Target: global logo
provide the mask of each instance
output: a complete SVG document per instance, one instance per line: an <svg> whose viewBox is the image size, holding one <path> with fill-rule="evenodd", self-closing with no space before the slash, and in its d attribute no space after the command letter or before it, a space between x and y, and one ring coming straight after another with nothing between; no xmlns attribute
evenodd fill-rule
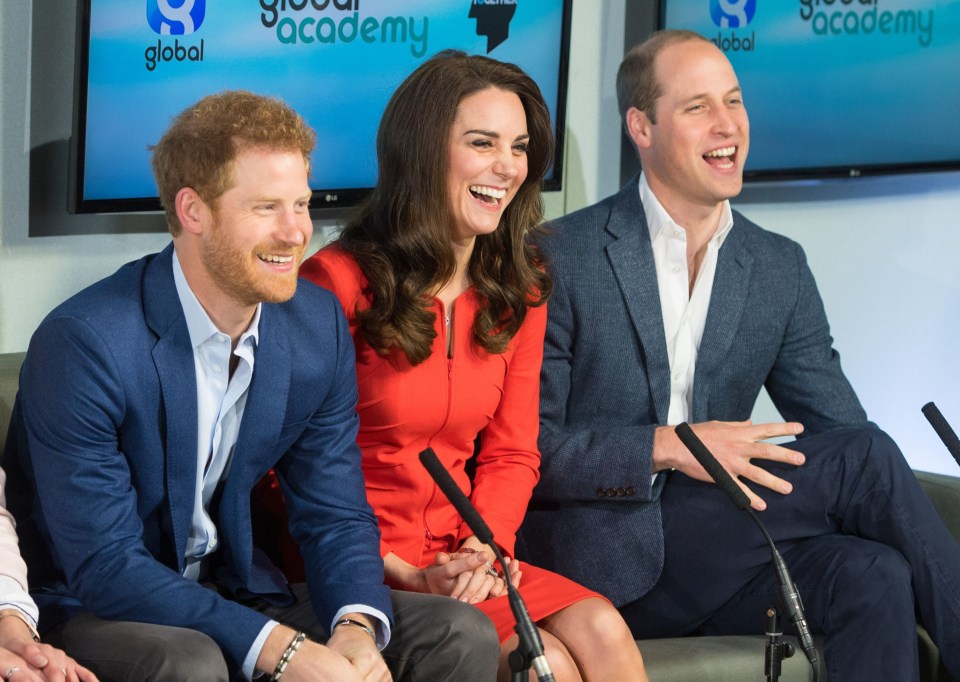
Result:
<svg viewBox="0 0 960 682"><path fill-rule="evenodd" d="M715 25L721 28L742 28L752 21L756 12L756 0L710 0L710 9L711 17Z"/></svg>
<svg viewBox="0 0 960 682"><path fill-rule="evenodd" d="M198 30L204 19L206 0L147 0L146 7L148 25L158 34L163 35L186 35L191 34Z"/></svg>

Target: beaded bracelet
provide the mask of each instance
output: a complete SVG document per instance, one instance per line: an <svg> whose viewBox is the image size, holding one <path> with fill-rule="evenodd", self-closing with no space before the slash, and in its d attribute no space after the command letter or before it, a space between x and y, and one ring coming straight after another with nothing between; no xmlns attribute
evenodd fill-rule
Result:
<svg viewBox="0 0 960 682"><path fill-rule="evenodd" d="M284 652L279 661L273 674L270 679L270 682L278 682L281 678L290 661L306 637L305 632L298 631L293 639Z"/></svg>
<svg viewBox="0 0 960 682"><path fill-rule="evenodd" d="M350 618L343 618L334 623L334 629L342 625L347 625L361 628L363 630L369 634L376 644L377 640L376 634L373 629L364 623Z"/></svg>

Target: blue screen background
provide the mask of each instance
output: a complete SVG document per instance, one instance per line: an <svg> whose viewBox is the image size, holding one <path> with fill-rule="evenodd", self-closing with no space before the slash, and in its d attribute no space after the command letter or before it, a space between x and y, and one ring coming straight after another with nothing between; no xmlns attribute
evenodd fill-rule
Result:
<svg viewBox="0 0 960 682"><path fill-rule="evenodd" d="M709 38L736 36L753 40L753 51L725 50L739 77L751 125L751 144L746 171L960 162L960 3L955 0L876 0L866 5L859 0L803 3L798 0L756 0L755 13L748 25L737 29L719 28L711 17L711 0L665 0L665 27L694 29ZM891 27L896 28L896 13L933 20L928 34L919 30L881 33L878 26L884 12L894 16ZM870 25L869 13L878 16L871 32L862 31ZM809 21L801 18L801 11L814 14ZM814 33L813 22L826 34ZM829 30L831 20L840 33Z"/></svg>
<svg viewBox="0 0 960 682"><path fill-rule="evenodd" d="M260 3L208 1L200 28L191 35L158 35L147 21L148 0L92 0L88 65L84 184L83 200L154 197L157 192L149 164L148 146L158 141L173 116L203 96L226 89L243 89L283 98L317 130L318 144L312 159L311 188L328 190L373 187L376 174L374 143L380 115L392 91L421 62L443 48L455 48L486 55L487 37L476 35L477 20L468 17L471 0L361 0L359 18L413 17L415 31L420 34L427 16L427 40L423 57L413 54L425 46L407 36L406 42L380 42L366 43L358 38L351 42L282 44L275 29L262 26ZM558 97L563 1L559 0L518 0L516 13L509 25L509 38L487 56L521 65L537 82L555 120ZM176 39L181 46L198 47L203 40L203 61L158 62L154 71L146 68L145 50L152 45L173 46ZM280 12L294 19L329 17L338 23L354 12L336 10L332 4L320 13L307 4L307 10Z"/></svg>

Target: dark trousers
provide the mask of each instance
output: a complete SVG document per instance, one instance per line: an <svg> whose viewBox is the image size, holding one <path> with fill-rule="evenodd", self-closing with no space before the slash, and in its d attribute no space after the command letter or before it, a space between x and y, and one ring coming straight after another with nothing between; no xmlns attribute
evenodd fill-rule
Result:
<svg viewBox="0 0 960 682"><path fill-rule="evenodd" d="M830 682L895 680L901 682L919 679L915 622L923 624L939 647L944 665L951 675L960 679L960 548L941 521L894 442L879 429L851 427L813 436L787 445L806 454L805 465L760 464L793 484L794 492L784 496L763 488L754 488L768 503L767 510L759 514L782 554L800 592L811 629L824 635L825 671ZM661 495L666 560L657 586L641 599L620 609L637 639L688 635L763 634L766 606L780 606L778 585L770 561L770 551L761 533L747 514L736 510L719 489L673 471Z"/></svg>
<svg viewBox="0 0 960 682"><path fill-rule="evenodd" d="M188 629L135 622L102 620L90 614L80 614L55 628L44 637L46 641L67 651L78 661L95 672L102 682L227 682L244 678L229 673L225 659L216 643L203 633ZM499 642L493 623L476 608L446 597L393 591L394 621L390 642L382 653L395 681L430 682L444 680L487 682L495 679L499 658ZM325 641L329 624L318 623L304 585L292 585L296 602L288 607L269 606L266 602L251 605L277 621L304 631L314 640Z"/></svg>

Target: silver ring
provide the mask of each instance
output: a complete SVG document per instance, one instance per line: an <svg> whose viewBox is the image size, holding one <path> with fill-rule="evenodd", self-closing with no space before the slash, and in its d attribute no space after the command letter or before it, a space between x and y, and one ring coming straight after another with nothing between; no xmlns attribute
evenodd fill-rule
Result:
<svg viewBox="0 0 960 682"><path fill-rule="evenodd" d="M500 578L498 571L491 566L488 566L485 570L486 574L496 579Z"/></svg>
<svg viewBox="0 0 960 682"><path fill-rule="evenodd" d="M17 666L13 666L8 668L3 678L4 682L8 682L13 674L20 671L20 668Z"/></svg>

